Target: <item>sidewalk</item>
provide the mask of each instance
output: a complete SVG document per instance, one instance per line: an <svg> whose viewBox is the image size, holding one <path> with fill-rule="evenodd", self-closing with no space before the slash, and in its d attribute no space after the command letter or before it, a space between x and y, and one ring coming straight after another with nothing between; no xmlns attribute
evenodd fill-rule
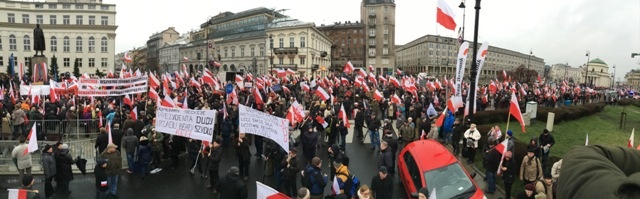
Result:
<svg viewBox="0 0 640 199"><path fill-rule="evenodd" d="M488 186L487 181L485 181L485 172L481 170L474 165L468 163L462 156L458 155L456 157L460 163L464 166L465 170L471 174L476 173L474 180L477 186L481 188L484 192ZM492 194L485 194L485 196L489 199L501 199L505 198L505 192L503 188L499 186L496 186L496 192ZM451 146L447 145L446 147L451 151L453 150ZM496 178L496 180L501 180L498 178Z"/></svg>

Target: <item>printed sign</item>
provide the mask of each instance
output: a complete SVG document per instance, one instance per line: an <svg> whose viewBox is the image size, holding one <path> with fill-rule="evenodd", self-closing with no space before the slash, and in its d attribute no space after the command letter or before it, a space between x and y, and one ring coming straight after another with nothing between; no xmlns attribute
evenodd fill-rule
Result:
<svg viewBox="0 0 640 199"><path fill-rule="evenodd" d="M261 136L272 140L282 147L288 154L289 148L289 121L285 119L270 115L243 105L239 105L239 132Z"/></svg>
<svg viewBox="0 0 640 199"><path fill-rule="evenodd" d="M216 112L215 110L196 110L172 108L158 107L157 112L155 128L156 131L203 141L207 141L211 142L213 137Z"/></svg>
<svg viewBox="0 0 640 199"><path fill-rule="evenodd" d="M123 86L140 84L145 83L148 81L148 76L144 76L136 77L132 77L120 79L115 79L107 78L103 79L85 78L80 78L78 82L81 86L89 85L90 86Z"/></svg>
<svg viewBox="0 0 640 199"><path fill-rule="evenodd" d="M144 84L146 85L142 85L131 87L120 89L113 89L105 90L97 88L93 89L79 89L77 93L78 96L119 96L147 92L148 88L148 85Z"/></svg>

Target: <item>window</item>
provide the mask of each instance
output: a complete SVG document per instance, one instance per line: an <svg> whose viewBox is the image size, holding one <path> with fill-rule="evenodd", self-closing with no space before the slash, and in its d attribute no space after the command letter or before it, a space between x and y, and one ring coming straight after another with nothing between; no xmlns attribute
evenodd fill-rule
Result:
<svg viewBox="0 0 640 199"><path fill-rule="evenodd" d="M388 55L388 48L383 48L383 55Z"/></svg>
<svg viewBox="0 0 640 199"><path fill-rule="evenodd" d="M265 47L260 47L260 56L265 56Z"/></svg>
<svg viewBox="0 0 640 199"><path fill-rule="evenodd" d="M244 57L245 53L244 54L245 50L244 52L244 47L243 47L241 48L240 49L240 57Z"/></svg>
<svg viewBox="0 0 640 199"><path fill-rule="evenodd" d="M101 6L101 10L109 10L109 6L103 5Z"/></svg>
<svg viewBox="0 0 640 199"><path fill-rule="evenodd" d="M387 58L383 59L382 60L382 64L384 65L388 65L389 63L389 59L385 59Z"/></svg>
<svg viewBox="0 0 640 199"><path fill-rule="evenodd" d="M274 48L273 38L272 40L270 37L270 48Z"/></svg>
<svg viewBox="0 0 640 199"><path fill-rule="evenodd" d="M108 25L108 16L101 16L101 25L105 26Z"/></svg>
<svg viewBox="0 0 640 199"><path fill-rule="evenodd" d="M384 13L387 13L388 11L388 7L386 5L384 8Z"/></svg>
<svg viewBox="0 0 640 199"><path fill-rule="evenodd" d="M57 19L56 15L50 15L50 24L52 25L56 25L57 24L57 20L56 17Z"/></svg>
<svg viewBox="0 0 640 199"><path fill-rule="evenodd" d="M96 8L96 6L94 5L88 5L88 9L91 10L95 10Z"/></svg>
<svg viewBox="0 0 640 199"><path fill-rule="evenodd" d="M388 45L388 37L385 37L383 41L384 46L385 45Z"/></svg>
<svg viewBox="0 0 640 199"><path fill-rule="evenodd" d="M235 49L231 49L231 57L234 58L235 56Z"/></svg>
<svg viewBox="0 0 640 199"><path fill-rule="evenodd" d="M8 17L8 23L15 23L15 14L13 13L8 13L7 19Z"/></svg>
<svg viewBox="0 0 640 199"><path fill-rule="evenodd" d="M66 52L70 52L70 41L69 37L65 36L63 40L63 51Z"/></svg>
<svg viewBox="0 0 640 199"><path fill-rule="evenodd" d="M95 67L95 58L89 58L89 67Z"/></svg>
<svg viewBox="0 0 640 199"><path fill-rule="evenodd" d="M95 25L95 16L89 16L89 25Z"/></svg>
<svg viewBox="0 0 640 199"><path fill-rule="evenodd" d="M76 58L76 59L78 66L78 67L82 67L82 63L83 59L81 58Z"/></svg>
<svg viewBox="0 0 640 199"><path fill-rule="evenodd" d="M283 64L283 60L285 60L283 58L279 58L279 64Z"/></svg>
<svg viewBox="0 0 640 199"><path fill-rule="evenodd" d="M24 57L24 61L23 64L24 62L26 66L31 66L31 57ZM16 62L18 59L19 58L15 58Z"/></svg>
<svg viewBox="0 0 640 199"><path fill-rule="evenodd" d="M374 39L370 39L369 41L369 45L371 46L375 46L375 40Z"/></svg>
<svg viewBox="0 0 640 199"><path fill-rule="evenodd" d="M43 15L36 15L36 23L39 24L43 24Z"/></svg>
<svg viewBox="0 0 640 199"><path fill-rule="evenodd" d="M291 37L289 38L290 42L289 40L290 45L288 45L292 48L295 47L295 38L293 37Z"/></svg>
<svg viewBox="0 0 640 199"><path fill-rule="evenodd" d="M107 52L108 50L108 41L106 37L102 37L101 42L101 52Z"/></svg>
<svg viewBox="0 0 640 199"><path fill-rule="evenodd" d="M255 51L254 53L255 48L253 47L251 47L250 50L250 55L251 57L255 57Z"/></svg>
<svg viewBox="0 0 640 199"><path fill-rule="evenodd" d="M370 48L369 51L369 56L375 56L376 52L376 49L374 48Z"/></svg>
<svg viewBox="0 0 640 199"><path fill-rule="evenodd" d="M383 23L383 24L387 25L385 24L388 24L388 18L384 18Z"/></svg>
<svg viewBox="0 0 640 199"><path fill-rule="evenodd" d="M107 67L108 59L106 58L101 58L101 66L102 68L106 68Z"/></svg>
<svg viewBox="0 0 640 199"><path fill-rule="evenodd" d="M4 65L3 61L4 63L3 59L2 55L1 57L0 55L0 66L3 66Z"/></svg>
<svg viewBox="0 0 640 199"><path fill-rule="evenodd" d="M300 37L300 48L305 48L306 46L306 38L304 37Z"/></svg>
<svg viewBox="0 0 640 199"><path fill-rule="evenodd" d="M84 6L80 4L76 5L75 4L75 9L83 9Z"/></svg>
<svg viewBox="0 0 640 199"><path fill-rule="evenodd" d="M63 15L63 25L69 25L70 23L70 15Z"/></svg>
<svg viewBox="0 0 640 199"><path fill-rule="evenodd" d="M66 67L70 67L70 58L63 58L63 66Z"/></svg>
<svg viewBox="0 0 640 199"><path fill-rule="evenodd" d="M306 60L304 59L306 58L300 58L300 65L304 65Z"/></svg>
<svg viewBox="0 0 640 199"><path fill-rule="evenodd" d="M29 51L31 50L31 46L30 37L27 35L25 35L23 40L24 44L24 51Z"/></svg>
<svg viewBox="0 0 640 199"><path fill-rule="evenodd" d="M82 47L83 43L82 41L82 37L78 36L76 39L76 52L82 52Z"/></svg>
<svg viewBox="0 0 640 199"><path fill-rule="evenodd" d="M29 24L29 15L27 14L23 14L22 17L22 23L27 24Z"/></svg>
<svg viewBox="0 0 640 199"><path fill-rule="evenodd" d="M71 5L69 4L63 4L63 9L70 9L71 7Z"/></svg>
<svg viewBox="0 0 640 199"><path fill-rule="evenodd" d="M415 160L410 153L404 153L403 158L407 167L407 170L413 182L417 189L423 188L423 184L421 179L421 175L418 167L415 161Z"/></svg>
<svg viewBox="0 0 640 199"><path fill-rule="evenodd" d="M48 8L51 9L57 9L57 4L48 4Z"/></svg>
<svg viewBox="0 0 640 199"><path fill-rule="evenodd" d="M292 65L296 64L293 62L295 61L294 58L290 58L289 60L289 64Z"/></svg>
<svg viewBox="0 0 640 199"><path fill-rule="evenodd" d="M95 50L95 41L94 37L91 37L89 38L88 47L89 45L88 49L89 47L88 51L90 52L94 52Z"/></svg>
<svg viewBox="0 0 640 199"><path fill-rule="evenodd" d="M56 52L57 50L57 40L55 36L52 36L50 39L50 48L52 52Z"/></svg>
<svg viewBox="0 0 640 199"><path fill-rule="evenodd" d="M0 50L2 50L2 39L0 35ZM0 62L1 64L1 60Z"/></svg>
<svg viewBox="0 0 640 199"><path fill-rule="evenodd" d="M83 23L83 16L81 15L77 15L76 18L76 25L82 25Z"/></svg>
<svg viewBox="0 0 640 199"><path fill-rule="evenodd" d="M369 8L369 14L375 14L375 9L373 8Z"/></svg>
<svg viewBox="0 0 640 199"><path fill-rule="evenodd" d="M369 36L375 36L375 29L370 29L369 32Z"/></svg>
<svg viewBox="0 0 640 199"><path fill-rule="evenodd" d="M224 51L224 57L227 58L228 56L228 51L226 48Z"/></svg>

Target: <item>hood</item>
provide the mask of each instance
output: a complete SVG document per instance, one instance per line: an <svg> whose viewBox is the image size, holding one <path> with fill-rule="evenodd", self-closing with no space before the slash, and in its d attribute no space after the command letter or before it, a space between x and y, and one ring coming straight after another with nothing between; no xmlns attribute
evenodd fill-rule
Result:
<svg viewBox="0 0 640 199"><path fill-rule="evenodd" d="M340 149L338 145L336 144L332 144L334 145L330 145L332 146L330 147L333 153L333 155L339 154L340 153Z"/></svg>
<svg viewBox="0 0 640 199"><path fill-rule="evenodd" d="M227 181L227 183L229 183L233 184L241 180L239 175L229 173L227 174L226 174L225 178Z"/></svg>

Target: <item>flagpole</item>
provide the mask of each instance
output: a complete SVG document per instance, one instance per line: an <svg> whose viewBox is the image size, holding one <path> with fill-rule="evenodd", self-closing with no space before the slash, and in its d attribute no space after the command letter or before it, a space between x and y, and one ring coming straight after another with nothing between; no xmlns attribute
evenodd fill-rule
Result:
<svg viewBox="0 0 640 199"><path fill-rule="evenodd" d="M509 126L511 114L508 112L508 119L506 127L507 132L509 130Z"/></svg>

